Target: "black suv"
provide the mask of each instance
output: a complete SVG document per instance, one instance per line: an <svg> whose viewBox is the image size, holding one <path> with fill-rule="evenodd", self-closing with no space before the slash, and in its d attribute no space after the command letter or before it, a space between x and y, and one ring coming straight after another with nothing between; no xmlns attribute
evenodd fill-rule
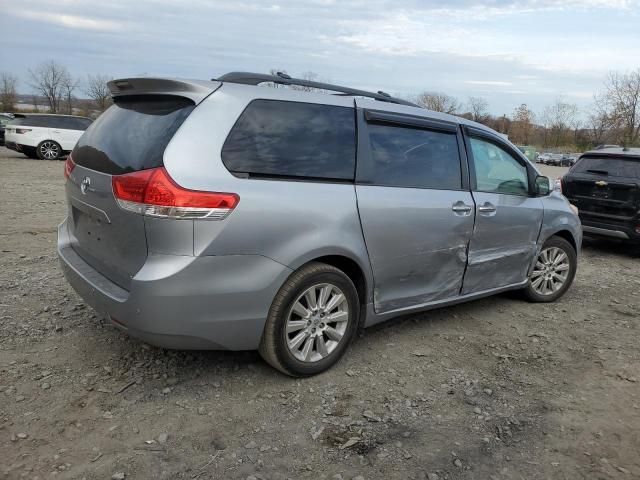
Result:
<svg viewBox="0 0 640 480"><path fill-rule="evenodd" d="M588 152L582 155L577 162L561 180L562 192L579 210L579 215L583 225L583 229L586 234L599 235L640 242L640 148L618 148L601 149Z"/></svg>

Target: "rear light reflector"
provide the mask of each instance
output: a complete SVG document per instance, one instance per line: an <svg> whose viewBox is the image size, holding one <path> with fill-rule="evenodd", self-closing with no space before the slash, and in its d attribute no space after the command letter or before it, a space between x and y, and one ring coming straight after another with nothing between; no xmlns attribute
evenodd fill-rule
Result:
<svg viewBox="0 0 640 480"><path fill-rule="evenodd" d="M119 205L122 209L149 216L182 219L204 219L219 220L225 218L235 208L239 201L239 195L231 193L220 193L185 189L174 182L164 167L155 168L127 174L112 176L112 186L114 195Z"/></svg>
<svg viewBox="0 0 640 480"><path fill-rule="evenodd" d="M32 129L18 128L16 128L15 131L16 134L24 134L32 131Z"/></svg>
<svg viewBox="0 0 640 480"><path fill-rule="evenodd" d="M72 171L76 165L72 158L73 157L70 153L65 161L64 168L64 179L68 179Z"/></svg>

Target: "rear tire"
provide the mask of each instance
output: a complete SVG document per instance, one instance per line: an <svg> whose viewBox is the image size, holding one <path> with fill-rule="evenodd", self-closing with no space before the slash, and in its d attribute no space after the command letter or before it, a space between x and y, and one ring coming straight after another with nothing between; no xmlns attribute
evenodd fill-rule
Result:
<svg viewBox="0 0 640 480"><path fill-rule="evenodd" d="M342 271L334 267L323 263L313 262L303 267L291 275L277 293L271 306L259 348L259 352L266 362L283 373L296 377L303 377L318 374L330 368L342 357L355 335L358 325L360 306L356 289L350 278Z"/></svg>
<svg viewBox="0 0 640 480"><path fill-rule="evenodd" d="M40 142L36 148L37 155L39 159L44 160L55 160L59 159L62 155L62 150L60 145L56 142L52 140L46 140L41 142Z"/></svg>
<svg viewBox="0 0 640 480"><path fill-rule="evenodd" d="M531 302L540 303L547 303L555 301L565 294L573 282L577 268L577 254L572 245L566 240L557 236L553 236L544 243L528 282L523 292L526 299Z"/></svg>

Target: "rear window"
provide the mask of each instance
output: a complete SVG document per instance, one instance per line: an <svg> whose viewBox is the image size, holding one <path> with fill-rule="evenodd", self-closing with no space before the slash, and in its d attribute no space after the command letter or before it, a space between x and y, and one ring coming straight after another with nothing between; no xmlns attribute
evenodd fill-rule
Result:
<svg viewBox="0 0 640 480"><path fill-rule="evenodd" d="M83 167L109 174L122 174L162 166L164 150L179 127L195 107L191 100L182 97L159 95L161 96L137 96L121 97L90 126L80 139L72 154L75 162Z"/></svg>
<svg viewBox="0 0 640 480"><path fill-rule="evenodd" d="M582 173L598 175L604 175L620 177L629 177L636 178L640 177L640 160L636 160L617 158L598 158L584 157L577 162L571 170L571 173Z"/></svg>
<svg viewBox="0 0 640 480"><path fill-rule="evenodd" d="M245 174L258 176L295 177L336 180L353 180L355 171L356 138L354 109L347 107L331 106L305 103L267 100L255 100L249 104L237 121L224 144L222 151L222 159L225 167L235 174Z"/></svg>

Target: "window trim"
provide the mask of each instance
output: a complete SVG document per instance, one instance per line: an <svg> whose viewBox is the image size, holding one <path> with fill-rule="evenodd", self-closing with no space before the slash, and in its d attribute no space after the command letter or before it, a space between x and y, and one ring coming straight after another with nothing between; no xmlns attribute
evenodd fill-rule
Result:
<svg viewBox="0 0 640 480"><path fill-rule="evenodd" d="M422 117L394 112L376 110L368 109L364 109L364 117L367 123L387 124L391 126L398 126L408 128L413 128L426 129L436 131L444 131L450 133L455 133L459 127L456 123Z"/></svg>
<svg viewBox="0 0 640 480"><path fill-rule="evenodd" d="M469 191L469 171L467 161L467 156L464 144L464 139L458 125L453 123L433 119L393 112L357 108L357 132L358 136L355 185L423 190L446 191ZM371 167L373 158L369 139L369 129L367 125L371 124L386 125L391 128L406 128L455 135L458 148L458 156L461 176L460 181L460 187L455 189L411 186L386 185L373 182L363 170Z"/></svg>
<svg viewBox="0 0 640 480"><path fill-rule="evenodd" d="M501 195L507 195L523 197L536 197L533 183L535 182L536 172L528 161L519 150L512 147L501 138L493 133L476 128L464 125L462 129L464 132L464 140L469 166L469 172L470 188L472 192L491 193ZM480 139L494 145L510 154L518 163L524 167L527 175L527 193L523 194L491 191L479 190L477 186L477 181L473 153L470 142L472 138Z"/></svg>
<svg viewBox="0 0 640 480"><path fill-rule="evenodd" d="M354 118L354 165L353 172L350 178L344 179L339 178L304 176L281 174L243 172L230 169L226 164L222 154L225 146L230 136L245 113L254 102L261 101L331 107L350 109L355 113L355 107L340 105L335 105L323 103L307 102L274 98L266 98L258 97L250 100L245 106L235 120L231 128L227 134L220 148L220 159L223 166L233 177L245 180L262 180L303 182L318 183L343 184L354 184L357 173L358 151L359 151L358 134L359 127L356 118Z"/></svg>

